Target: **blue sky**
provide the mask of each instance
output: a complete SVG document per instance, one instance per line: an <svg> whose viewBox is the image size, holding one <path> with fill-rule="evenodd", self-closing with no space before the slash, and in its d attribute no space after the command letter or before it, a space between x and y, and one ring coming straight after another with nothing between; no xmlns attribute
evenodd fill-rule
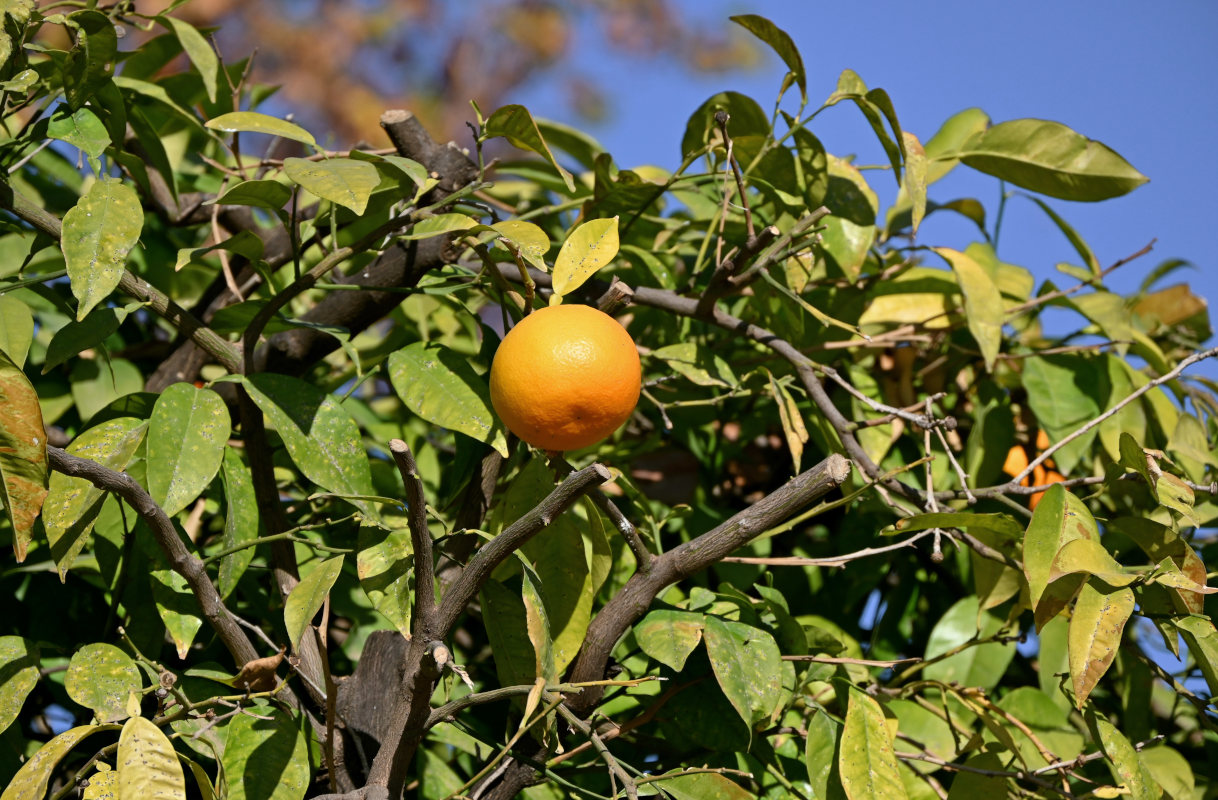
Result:
<svg viewBox="0 0 1218 800"><path fill-rule="evenodd" d="M945 0L922 4L876 0L836 8L813 2L681 0L686 16L702 24L730 26L729 15L748 12L767 16L792 36L803 55L812 105L831 94L841 69L853 68L871 88L883 88L890 94L903 127L926 141L951 114L975 105L997 122L1026 116L1056 120L1115 149L1152 181L1127 196L1099 204L1048 201L1088 242L1105 266L1157 239L1154 253L1114 273L1110 284L1119 291L1130 291L1160 261L1181 256L1198 268L1178 273L1167 282L1188 281L1200 295L1218 296L1209 230L1217 210L1218 160L1214 156L1218 111L1218 3L1188 0L1152 5L1128 1L987 3ZM680 161L679 141L690 113L709 95L727 88L749 94L769 109L786 68L772 56L759 68L735 74L692 74L671 58L637 59L606 51L591 28L577 32L575 62L580 71L596 76L609 97L610 118L596 126L572 118L562 99L545 83L524 87L512 101L524 103L537 115L565 121L589 131L626 167L647 163L672 168ZM1007 204L999 255L1063 286L1074 282L1054 271L1056 262L1080 260L1054 225L1029 201L1016 199ZM858 155L860 163L880 163L884 158L870 130L854 106L845 103L820 115L813 130L832 153ZM962 168L931 189L932 198L978 197L992 216L999 190L997 181ZM919 241L962 248L977 234L944 213L927 219ZM872 179L884 203L894 198L895 182ZM1197 372L1218 378L1213 360Z"/></svg>

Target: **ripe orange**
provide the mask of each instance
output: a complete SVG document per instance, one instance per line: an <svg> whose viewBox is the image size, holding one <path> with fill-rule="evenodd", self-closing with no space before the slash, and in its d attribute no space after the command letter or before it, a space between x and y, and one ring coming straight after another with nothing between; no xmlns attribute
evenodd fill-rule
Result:
<svg viewBox="0 0 1218 800"><path fill-rule="evenodd" d="M610 316L589 306L574 304L545 307L528 315L505 336L496 353L490 373L491 398L494 409L507 428L524 441L542 449L563 451L586 447L601 441L625 422L637 404L641 388L641 366L635 344L624 328Z"/></svg>

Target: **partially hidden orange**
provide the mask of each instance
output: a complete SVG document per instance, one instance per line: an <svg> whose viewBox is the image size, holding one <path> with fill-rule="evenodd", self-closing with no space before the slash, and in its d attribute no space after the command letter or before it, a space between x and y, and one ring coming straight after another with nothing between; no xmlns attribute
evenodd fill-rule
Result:
<svg viewBox="0 0 1218 800"><path fill-rule="evenodd" d="M507 333L494 356L490 376L491 404L506 427L522 440L538 448L561 451L584 448L605 439L629 418L637 403L641 388L641 365L633 339L615 319L592 307L573 304L546 307L532 312Z"/></svg>

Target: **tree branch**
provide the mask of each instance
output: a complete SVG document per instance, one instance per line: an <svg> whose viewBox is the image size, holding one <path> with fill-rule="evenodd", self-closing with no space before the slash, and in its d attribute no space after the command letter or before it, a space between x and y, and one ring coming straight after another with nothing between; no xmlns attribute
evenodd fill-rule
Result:
<svg viewBox="0 0 1218 800"><path fill-rule="evenodd" d="M404 440L394 439L389 442L389 448L403 480L408 508L408 523L411 536L416 578L415 605L416 621L424 627L430 626L435 610L435 588L432 541L428 527L424 492L413 454Z"/></svg>

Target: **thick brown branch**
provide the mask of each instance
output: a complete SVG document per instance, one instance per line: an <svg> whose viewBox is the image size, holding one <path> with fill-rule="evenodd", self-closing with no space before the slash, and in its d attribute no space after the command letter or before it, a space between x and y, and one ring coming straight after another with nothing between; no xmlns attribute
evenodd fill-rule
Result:
<svg viewBox="0 0 1218 800"><path fill-rule="evenodd" d="M394 439L389 442L389 447L403 481L408 508L408 523L411 536L416 579L415 606L416 625L426 627L430 625L435 607L435 585L433 569L432 541L428 527L424 492L413 454L404 440Z"/></svg>
<svg viewBox="0 0 1218 800"><path fill-rule="evenodd" d="M435 630L429 631L430 635L441 638L447 634L494 569L506 558L554 520L578 499L598 484L612 479L611 473L600 464L594 464L572 473L539 504L506 528L497 536L479 549L447 591L442 599L437 617Z"/></svg>
<svg viewBox="0 0 1218 800"><path fill-rule="evenodd" d="M850 461L839 455L833 454L750 507L738 513L717 527L655 558L651 573L635 573L616 596L607 603L592 621L571 675L572 681L579 683L601 679L612 649L626 629L644 614L654 599L663 589L708 567L844 482L850 473ZM602 693L595 688L588 688L571 702L578 714L585 714L594 707Z"/></svg>

